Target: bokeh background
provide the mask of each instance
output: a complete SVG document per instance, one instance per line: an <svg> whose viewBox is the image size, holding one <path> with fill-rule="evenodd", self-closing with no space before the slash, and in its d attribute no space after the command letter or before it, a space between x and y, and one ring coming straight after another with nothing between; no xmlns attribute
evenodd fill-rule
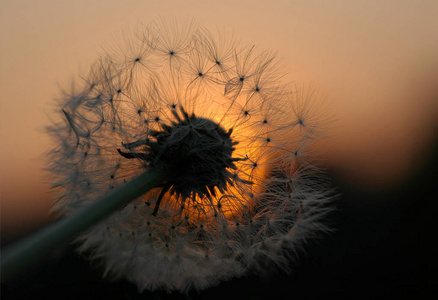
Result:
<svg viewBox="0 0 438 300"><path fill-rule="evenodd" d="M83 73L102 51L103 45L115 43L120 32L141 26L159 18L192 19L209 29L224 28L234 32L235 36L262 49L276 51L287 73L285 80L300 84L318 85L325 111L336 119L328 130L329 138L318 146L319 157L342 195L332 221L339 227L338 233L322 242L321 246L309 251L311 259L304 260L294 280L311 291L310 279L334 276L335 282L326 286L327 290L342 291L342 283L358 282L364 282L383 270L368 267L386 264L384 280L393 282L392 289L400 291L400 286L430 287L429 277L420 275L437 267L427 258L429 242L436 235L434 218L437 176L436 160L438 131L438 1L429 0L382 1L374 0L341 1L245 0L197 1L193 0L131 1L109 0L104 1L76 0L65 1L49 0L0 0L0 169L1 237L4 245L42 226L50 220L49 211L53 196L50 192L49 178L45 172L46 152L51 142L44 130L53 115L53 104L62 89L69 89L73 80ZM68 248L68 255L74 262L61 260L58 272L79 264ZM237 281L233 287L246 287L247 282ZM81 269L77 276L87 278ZM376 279L370 289L381 281ZM276 280L279 285L286 277Z"/></svg>

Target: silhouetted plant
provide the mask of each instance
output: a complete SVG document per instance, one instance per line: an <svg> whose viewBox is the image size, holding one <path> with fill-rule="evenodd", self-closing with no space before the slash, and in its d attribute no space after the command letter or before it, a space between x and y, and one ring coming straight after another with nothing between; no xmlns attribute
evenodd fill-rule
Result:
<svg viewBox="0 0 438 300"><path fill-rule="evenodd" d="M287 269L290 261L302 248L305 241L328 229L321 221L328 210L326 204L330 200L328 185L319 177L317 168L307 161L306 148L320 137L318 122L306 105L314 95L281 83L282 73L273 53L258 52L256 48L229 38L223 33L214 34L193 24L184 24L157 22L121 42L101 56L77 89L65 93L60 102L61 120L48 128L56 144L51 154L50 170L56 179L54 186L60 191L55 210L67 216L97 200L140 174L153 170L165 173L166 177L154 188L79 236L79 250L91 254L91 258L103 262L105 275L115 278L124 277L137 284L140 290L175 290L204 289L225 280L252 272L261 273L268 264Z"/></svg>

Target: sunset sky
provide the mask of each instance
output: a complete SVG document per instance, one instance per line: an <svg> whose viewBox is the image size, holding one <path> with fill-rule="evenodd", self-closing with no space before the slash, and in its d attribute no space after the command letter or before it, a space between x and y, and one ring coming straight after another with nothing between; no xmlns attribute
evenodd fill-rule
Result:
<svg viewBox="0 0 438 300"><path fill-rule="evenodd" d="M90 64L99 56L104 46L113 44L122 31L140 27L159 18L174 18L178 20L193 20L209 29L224 28L234 32L235 36L262 49L276 51L287 73L286 79L299 85L311 83L317 85L327 107L327 113L334 116L337 121L331 125L328 140L319 147L327 166L349 183L369 187L383 187L396 184L417 165L427 153L429 144L438 134L438 17L438 1L361 1L292 1L236 0L206 1L123 1L117 0L95 1L18 0L12 1L0 0L0 178L1 216L2 234L22 232L46 222L53 197L49 190L50 176L43 170L47 164L46 154L51 142L44 130L53 115L54 101L60 94L61 89L69 89L73 80L82 72L86 73Z"/></svg>

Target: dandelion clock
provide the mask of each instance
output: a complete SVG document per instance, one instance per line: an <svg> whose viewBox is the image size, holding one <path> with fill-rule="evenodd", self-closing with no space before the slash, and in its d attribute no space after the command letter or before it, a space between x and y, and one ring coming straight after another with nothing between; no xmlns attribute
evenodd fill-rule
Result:
<svg viewBox="0 0 438 300"><path fill-rule="evenodd" d="M161 174L152 187L139 192L139 196L78 236L79 250L103 267L104 275L113 278L124 278L136 284L140 290L188 291L205 289L226 280L252 273L263 273L265 269L275 267L287 269L305 241L326 230L322 220L330 200L330 190L306 156L306 149L320 137L318 116L312 115L311 103L313 94L281 83L282 71L273 54L239 42L221 32L212 33L191 23L157 22L105 48L104 53L72 90L64 93L57 111L59 118L49 128L55 146L51 152L50 170L58 193L55 210L67 217L144 174Z"/></svg>

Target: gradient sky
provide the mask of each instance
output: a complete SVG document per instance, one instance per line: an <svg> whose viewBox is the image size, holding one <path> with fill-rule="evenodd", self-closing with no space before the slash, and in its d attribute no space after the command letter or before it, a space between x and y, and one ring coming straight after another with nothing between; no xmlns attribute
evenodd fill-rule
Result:
<svg viewBox="0 0 438 300"><path fill-rule="evenodd" d="M88 67L98 56L104 44L114 42L120 31L146 24L160 17L181 20L192 19L210 29L217 27L233 30L236 36L263 49L277 51L288 73L286 79L300 84L314 82L327 100L327 111L338 119L331 131L331 137L321 148L328 165L347 181L366 186L383 186L396 183L413 168L427 151L427 142L438 134L438 55L438 1L389 1L370 0L350 1L297 1L233 0L209 1L179 0L165 1L127 1L115 0L95 1L19 0L9 1L1 0L0 5L0 172L1 224L3 233L20 232L46 221L53 195L49 193L49 178L43 170L46 163L44 155L51 143L44 130L52 114L54 100L62 87L68 89L72 81L81 72L86 72Z"/></svg>

